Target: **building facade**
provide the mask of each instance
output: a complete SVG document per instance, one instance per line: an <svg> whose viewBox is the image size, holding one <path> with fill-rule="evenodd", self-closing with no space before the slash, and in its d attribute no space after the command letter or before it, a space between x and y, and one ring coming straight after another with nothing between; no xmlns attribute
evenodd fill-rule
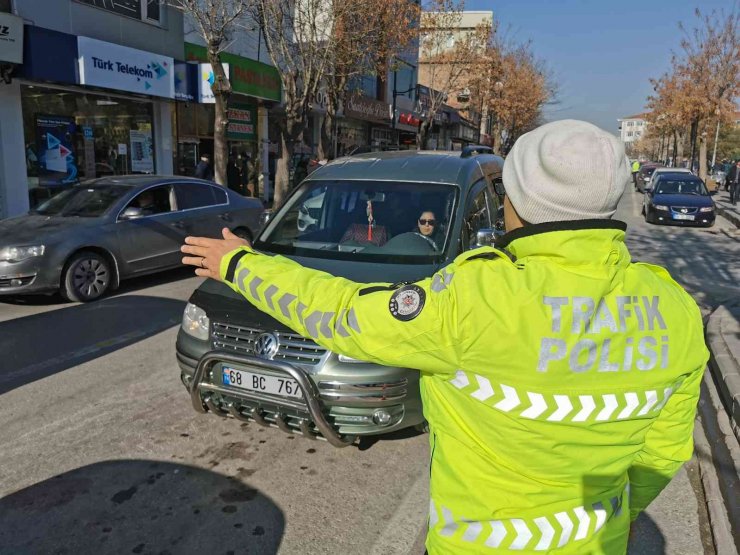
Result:
<svg viewBox="0 0 740 555"><path fill-rule="evenodd" d="M174 125L176 89L174 72L176 61L183 59L183 22L180 12L163 4L141 0L122 2L103 2L99 0L12 0L6 8L23 22L23 55L0 85L0 217L22 214L60 189L80 180L110 175L141 173L172 174L175 149ZM0 49L0 64L7 57Z"/></svg>
<svg viewBox="0 0 740 555"><path fill-rule="evenodd" d="M625 145L631 145L643 137L646 133L648 125L648 113L642 113L618 119L619 124L620 138Z"/></svg>

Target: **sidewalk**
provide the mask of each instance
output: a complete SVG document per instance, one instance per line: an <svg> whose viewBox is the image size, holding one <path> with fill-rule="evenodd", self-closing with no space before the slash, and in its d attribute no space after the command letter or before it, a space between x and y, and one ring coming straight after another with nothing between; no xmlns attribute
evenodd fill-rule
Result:
<svg viewBox="0 0 740 555"><path fill-rule="evenodd" d="M723 190L719 191L712 197L717 207L717 212L726 219L734 224L735 226L740 227L740 203L734 206L729 201L729 192Z"/></svg>
<svg viewBox="0 0 740 555"><path fill-rule="evenodd" d="M718 387L736 436L740 442L740 303L719 306L708 319L706 332L707 342L712 355L709 365Z"/></svg>

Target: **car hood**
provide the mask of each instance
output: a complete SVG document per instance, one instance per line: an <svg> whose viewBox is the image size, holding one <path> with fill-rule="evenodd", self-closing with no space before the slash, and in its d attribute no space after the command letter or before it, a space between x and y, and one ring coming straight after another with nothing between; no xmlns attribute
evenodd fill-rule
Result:
<svg viewBox="0 0 740 555"><path fill-rule="evenodd" d="M286 256L304 266L329 273L337 277L342 277L360 283L371 283L375 282L392 283L407 281L415 281L429 277L438 269L440 265L400 265L342 261L302 257ZM197 289L202 292L210 294L221 295L235 299L243 300L240 295L224 284L211 280L207 280Z"/></svg>
<svg viewBox="0 0 740 555"><path fill-rule="evenodd" d="M701 207L713 206L713 202L710 197L699 195L677 194L655 194L652 200L654 204L662 204L674 206Z"/></svg>
<svg viewBox="0 0 740 555"><path fill-rule="evenodd" d="M18 246L42 243L52 236L55 240L62 234L72 231L73 229L91 225L93 218L64 217L45 216L34 214L0 220L0 246Z"/></svg>

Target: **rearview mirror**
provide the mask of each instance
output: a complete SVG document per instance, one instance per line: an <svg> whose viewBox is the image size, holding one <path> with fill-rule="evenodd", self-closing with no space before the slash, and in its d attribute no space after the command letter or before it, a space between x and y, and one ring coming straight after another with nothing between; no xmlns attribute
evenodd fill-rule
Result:
<svg viewBox="0 0 740 555"><path fill-rule="evenodd" d="M137 207L129 206L124 211L121 215L119 219L122 220L130 220L139 218L143 216L142 209Z"/></svg>

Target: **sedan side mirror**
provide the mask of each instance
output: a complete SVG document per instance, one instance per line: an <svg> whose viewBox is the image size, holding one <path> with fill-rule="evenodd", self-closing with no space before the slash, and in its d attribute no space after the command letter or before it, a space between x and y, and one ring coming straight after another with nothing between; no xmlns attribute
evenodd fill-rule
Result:
<svg viewBox="0 0 740 555"><path fill-rule="evenodd" d="M124 211L119 218L121 220L131 220L135 219L140 218L144 215L142 209L138 207L128 206Z"/></svg>

